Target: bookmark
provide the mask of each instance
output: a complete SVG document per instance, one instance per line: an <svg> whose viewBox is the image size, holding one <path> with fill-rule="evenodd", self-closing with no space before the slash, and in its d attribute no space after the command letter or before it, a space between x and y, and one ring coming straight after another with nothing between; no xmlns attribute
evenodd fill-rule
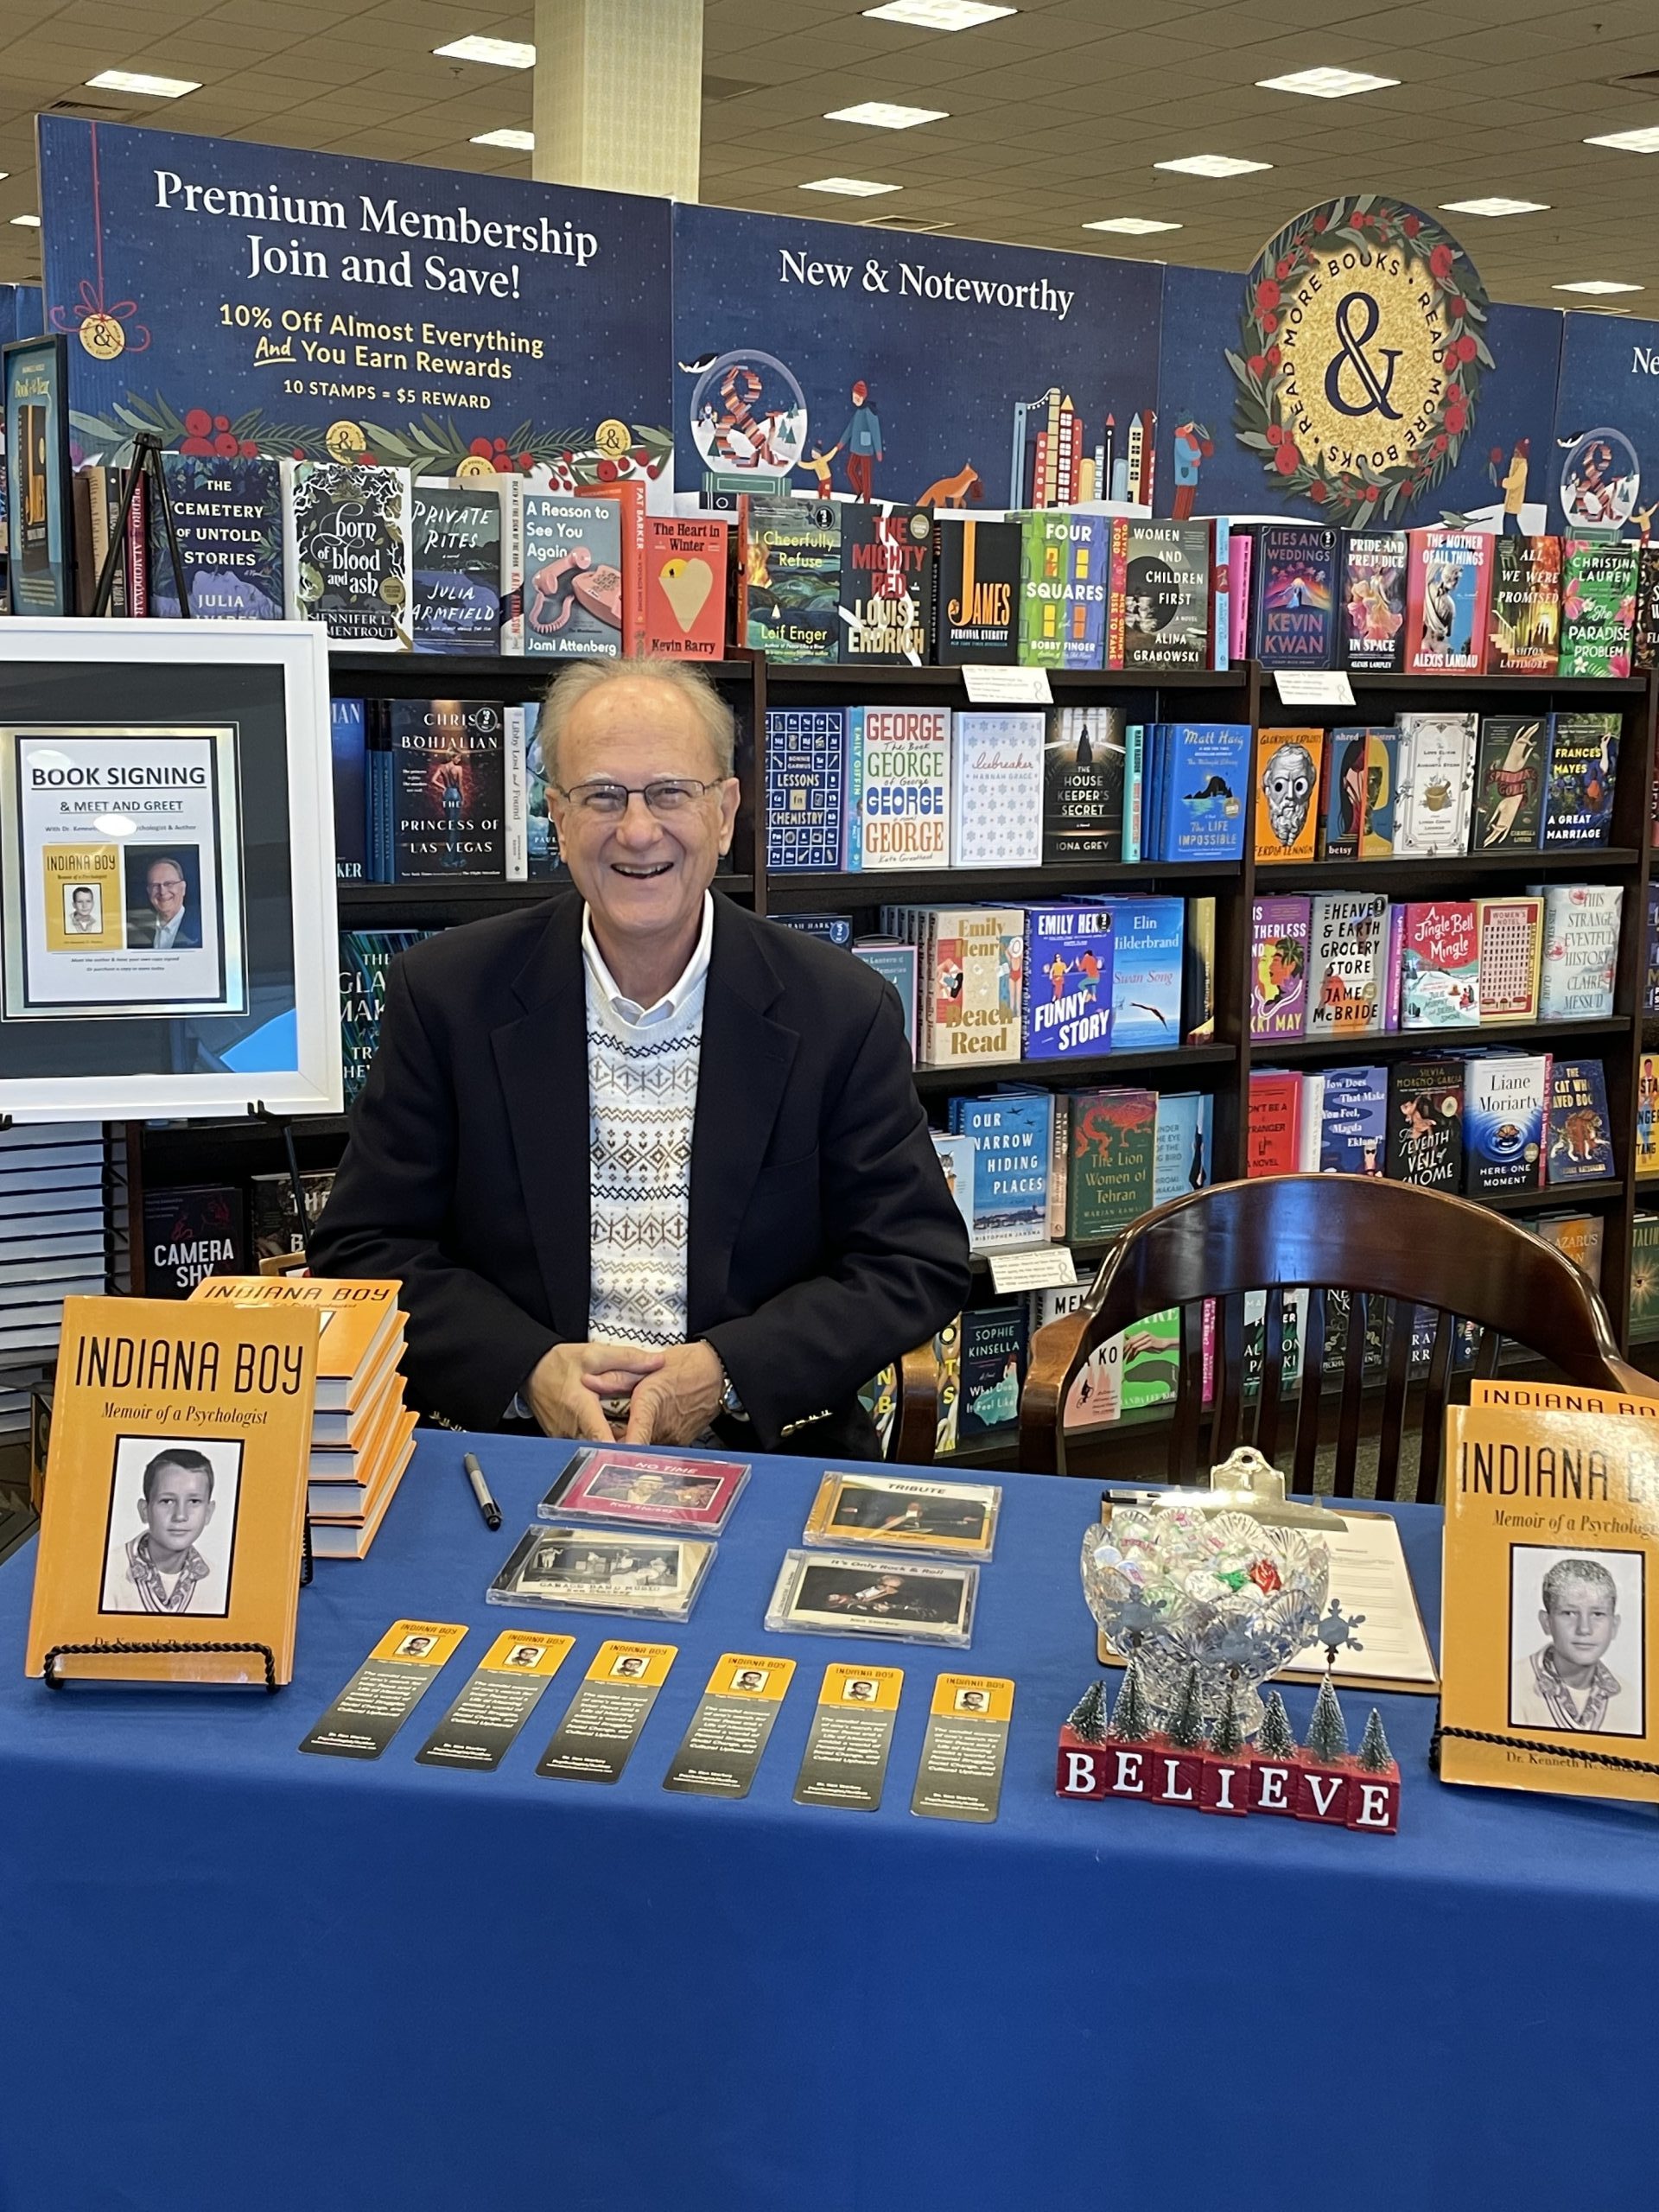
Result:
<svg viewBox="0 0 1659 2212"><path fill-rule="evenodd" d="M620 1777L678 1650L675 1645L613 1640L601 1644L579 1689L536 1770L538 1775L613 1783Z"/></svg>
<svg viewBox="0 0 1659 2212"><path fill-rule="evenodd" d="M417 1755L417 1762L494 1770L528 1720L542 1694L572 1649L575 1638L568 1635L543 1636L508 1630L498 1637L467 1681L459 1696Z"/></svg>
<svg viewBox="0 0 1659 2212"><path fill-rule="evenodd" d="M794 1789L795 1802L874 1810L880 1805L904 1678L902 1669L836 1662L826 1667L817 1709Z"/></svg>
<svg viewBox="0 0 1659 2212"><path fill-rule="evenodd" d="M1014 1689L1012 1680L943 1673L936 1681L911 1810L919 1816L991 1823L997 1816Z"/></svg>
<svg viewBox="0 0 1659 2212"><path fill-rule="evenodd" d="M747 1796L796 1667L793 1660L728 1652L717 1662L664 1782L664 1789L733 1798Z"/></svg>
<svg viewBox="0 0 1659 2212"><path fill-rule="evenodd" d="M389 1629L300 1747L302 1751L365 1759L378 1758L467 1633L466 1625L400 1619Z"/></svg>

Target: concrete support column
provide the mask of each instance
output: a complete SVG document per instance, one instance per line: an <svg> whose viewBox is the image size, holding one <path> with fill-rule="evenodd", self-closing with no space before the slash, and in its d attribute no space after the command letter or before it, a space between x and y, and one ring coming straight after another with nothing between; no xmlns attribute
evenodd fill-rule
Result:
<svg viewBox="0 0 1659 2212"><path fill-rule="evenodd" d="M702 0L536 0L533 175L539 181L696 200L699 192Z"/></svg>

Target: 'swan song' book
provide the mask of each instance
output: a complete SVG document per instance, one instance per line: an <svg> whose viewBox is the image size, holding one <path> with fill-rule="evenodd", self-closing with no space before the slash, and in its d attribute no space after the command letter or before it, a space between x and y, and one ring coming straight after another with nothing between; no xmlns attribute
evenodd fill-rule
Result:
<svg viewBox="0 0 1659 2212"><path fill-rule="evenodd" d="M194 1649L215 1643L267 1646L279 1684L291 1679L319 1328L313 1308L73 1296L66 1303L25 1672L41 1675L48 1653L71 1645L180 1644L178 1651L87 1652L60 1657L55 1671L71 1678L236 1682L264 1679L259 1653Z"/></svg>
<svg viewBox="0 0 1659 2212"><path fill-rule="evenodd" d="M1469 1405L1446 1413L1440 1773L1446 1782L1654 1802L1658 1796L1659 1754L1659 1647L1646 1611L1659 1583L1659 1402L1553 1384L1475 1380Z"/></svg>

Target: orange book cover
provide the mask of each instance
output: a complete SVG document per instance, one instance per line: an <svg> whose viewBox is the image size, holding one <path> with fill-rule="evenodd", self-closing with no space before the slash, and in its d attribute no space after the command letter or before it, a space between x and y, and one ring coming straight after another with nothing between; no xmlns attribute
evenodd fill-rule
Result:
<svg viewBox="0 0 1659 2212"><path fill-rule="evenodd" d="M272 1652L278 1682L291 1679L318 1335L316 1310L77 1295L66 1300L25 1671L41 1674L48 1651L66 1645L164 1641L186 1647L177 1652L88 1654L59 1661L58 1672L77 1678L239 1681L264 1675L258 1655L192 1649L211 1643L263 1643Z"/></svg>
<svg viewBox="0 0 1659 2212"><path fill-rule="evenodd" d="M621 652L623 658L639 656L651 650L647 641L645 575L649 524L644 486L636 480L617 483L597 483L583 487L582 496L611 499L621 507L622 594Z"/></svg>
<svg viewBox="0 0 1659 2212"><path fill-rule="evenodd" d="M333 1411L355 1408L365 1385L377 1374L391 1337L402 1330L403 1318L397 1303L401 1285L394 1279L328 1279L303 1275L276 1277L218 1275L205 1278L194 1286L188 1302L254 1308L311 1310L319 1316L316 1406Z"/></svg>
<svg viewBox="0 0 1659 2212"><path fill-rule="evenodd" d="M1471 1405L1447 1411L1440 1775L1448 1782L1592 1796L1659 1800L1659 1775L1602 1761L1659 1764L1659 1642L1647 1617L1659 1560L1659 1405L1556 1384L1474 1383Z"/></svg>
<svg viewBox="0 0 1659 2212"><path fill-rule="evenodd" d="M1255 857L1259 865L1311 861L1315 858L1325 732L1321 728L1270 728L1257 732L1254 792Z"/></svg>

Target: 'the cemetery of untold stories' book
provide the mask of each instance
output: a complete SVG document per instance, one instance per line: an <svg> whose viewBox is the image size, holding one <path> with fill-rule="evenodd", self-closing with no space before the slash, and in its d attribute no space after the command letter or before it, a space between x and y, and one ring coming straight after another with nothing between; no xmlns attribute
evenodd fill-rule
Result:
<svg viewBox="0 0 1659 2212"><path fill-rule="evenodd" d="M1021 577L1022 533L1018 522L941 516L937 521L935 657L940 664L1010 664L1015 661Z"/></svg>
<svg viewBox="0 0 1659 2212"><path fill-rule="evenodd" d="M781 496L745 494L739 510L739 635L743 645L782 663L827 663L838 658L839 599L841 582L842 510L836 503L800 500Z"/></svg>
<svg viewBox="0 0 1659 2212"><path fill-rule="evenodd" d="M161 459L184 574L189 614L196 619L281 620L285 607L282 476L278 462L257 455L212 457L168 452ZM159 502L152 499L148 509L149 608L156 617L177 617L181 611Z"/></svg>
<svg viewBox="0 0 1659 2212"><path fill-rule="evenodd" d="M415 647L419 652L493 654L499 651L501 630L502 503L500 494L489 484L417 479L413 490L415 548Z"/></svg>
<svg viewBox="0 0 1659 2212"><path fill-rule="evenodd" d="M1058 706L1048 709L1045 748L1042 859L1045 865L1084 861L1116 861L1121 857L1124 810L1126 748L1123 710L1114 706Z"/></svg>
<svg viewBox="0 0 1659 2212"><path fill-rule="evenodd" d="M1335 646L1339 540L1336 531L1315 524L1262 524L1256 532L1254 554L1255 620L1253 629L1256 658L1264 669L1327 668L1332 664Z"/></svg>
<svg viewBox="0 0 1659 2212"><path fill-rule="evenodd" d="M401 881L504 876L505 860L505 775L503 709L494 701L394 700L386 702L391 747L395 815L395 880Z"/></svg>
<svg viewBox="0 0 1659 2212"><path fill-rule="evenodd" d="M522 494L524 582L523 586L524 645L526 654L600 658L621 657L623 621L622 512L611 499L566 498L529 489Z"/></svg>
<svg viewBox="0 0 1659 2212"><path fill-rule="evenodd" d="M331 642L360 650L409 651L412 645L411 483L407 471L368 464L303 461L280 463L284 487L284 568L289 617L324 623Z"/></svg>
<svg viewBox="0 0 1659 2212"><path fill-rule="evenodd" d="M893 503L857 501L842 507L837 658L846 664L923 663L929 658L928 623L931 603L932 530L931 514L924 509Z"/></svg>
<svg viewBox="0 0 1659 2212"><path fill-rule="evenodd" d="M1352 671L1397 673L1403 666L1408 540L1405 531L1347 532L1344 553L1343 664Z"/></svg>

